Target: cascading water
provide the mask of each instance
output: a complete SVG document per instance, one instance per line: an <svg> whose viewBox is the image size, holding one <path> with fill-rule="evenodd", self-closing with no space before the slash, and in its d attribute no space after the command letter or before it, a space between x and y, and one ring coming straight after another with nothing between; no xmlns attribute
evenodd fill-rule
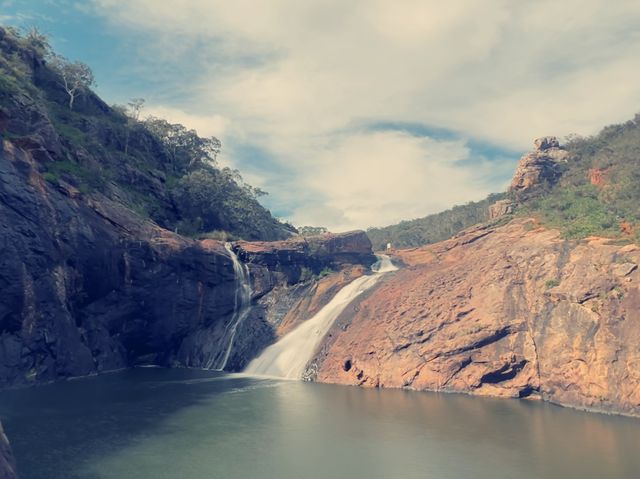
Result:
<svg viewBox="0 0 640 479"><path fill-rule="evenodd" d="M232 261L235 277L234 311L231 320L226 326L219 343L221 347L216 355L211 360L208 369L224 370L231 354L238 328L250 313L252 292L251 287L248 267L242 264L233 250L230 243L225 243L225 247Z"/></svg>
<svg viewBox="0 0 640 479"><path fill-rule="evenodd" d="M329 330L336 319L355 298L376 284L381 277L386 273L397 269L387 255L378 255L378 262L371 267L375 274L359 277L340 290L333 299L314 316L283 337L279 341L265 349L260 356L251 361L245 370L247 374L264 376L281 377L293 379L301 379L308 364L315 354L322 340Z"/></svg>

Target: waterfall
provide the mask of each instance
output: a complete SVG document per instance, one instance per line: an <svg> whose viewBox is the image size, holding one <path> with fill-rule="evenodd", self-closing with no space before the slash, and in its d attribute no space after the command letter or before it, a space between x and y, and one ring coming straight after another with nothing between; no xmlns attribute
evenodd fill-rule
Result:
<svg viewBox="0 0 640 479"><path fill-rule="evenodd" d="M378 255L378 262L372 266L373 275L365 275L354 280L338 292L331 301L327 304L314 316L283 337L279 341L265 349L258 357L251 361L245 370L247 374L288 378L293 379L301 379L309 361L313 358L320 344L336 319L355 298L376 284L381 277L386 273L397 269L387 255Z"/></svg>
<svg viewBox="0 0 640 479"><path fill-rule="evenodd" d="M213 357L208 365L208 369L224 370L231 354L238 328L249 315L251 307L251 299L252 293L248 267L242 264L233 250L230 243L226 242L225 247L232 261L235 277L234 311L231 320L226 326L219 343L220 348L217 354Z"/></svg>

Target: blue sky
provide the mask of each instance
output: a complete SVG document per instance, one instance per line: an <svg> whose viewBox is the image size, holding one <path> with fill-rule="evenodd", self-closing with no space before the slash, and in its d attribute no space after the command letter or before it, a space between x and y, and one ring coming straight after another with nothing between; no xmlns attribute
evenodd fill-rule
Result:
<svg viewBox="0 0 640 479"><path fill-rule="evenodd" d="M590 134L607 124L632 118L640 103L640 85L636 82L640 49L640 2L630 1L577 0L522 2L503 0L402 0L300 1L203 0L0 0L0 22L26 27L35 25L50 35L56 51L89 64L97 75L98 91L108 103L124 103L135 96L147 99L146 112L196 128L201 135L215 135L223 141L222 163L239 168L247 181L270 192L263 202L276 214L299 224L325 225L335 231L384 225L429 214L504 189L520 155L530 148L533 138L545 135Z"/></svg>

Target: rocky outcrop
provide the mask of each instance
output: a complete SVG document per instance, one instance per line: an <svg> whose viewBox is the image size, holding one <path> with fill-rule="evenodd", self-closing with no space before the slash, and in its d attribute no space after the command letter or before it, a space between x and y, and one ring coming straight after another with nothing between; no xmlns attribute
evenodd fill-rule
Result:
<svg viewBox="0 0 640 479"><path fill-rule="evenodd" d="M252 266L254 287L259 291L268 291L277 283L292 284L302 282L321 274L325 275L333 271L337 271L355 264L368 266L376 261L369 238L362 230L337 234L329 233L311 237L298 236L284 241L262 242L249 242L241 241L234 243L234 249L242 261Z"/></svg>
<svg viewBox="0 0 640 479"><path fill-rule="evenodd" d="M535 187L545 183L553 183L560 177L559 164L567 160L568 156L568 152L561 147L556 137L545 137L534 140L535 150L523 156L520 160L510 186L510 190L517 195L521 195Z"/></svg>
<svg viewBox="0 0 640 479"><path fill-rule="evenodd" d="M11 447L1 424L0 425L0 479L16 479L16 466L15 461Z"/></svg>
<svg viewBox="0 0 640 479"><path fill-rule="evenodd" d="M458 391L481 395L537 398L581 408L640 415L640 271L640 248L633 245L619 246L597 238L582 243L564 241L555 231L538 228L532 220L518 220L501 227L478 227L447 241L398 253L398 259L405 263L405 268L388 275L378 288L352 306L337 322L315 364L317 381L373 387L401 387L422 390Z"/></svg>
<svg viewBox="0 0 640 479"><path fill-rule="evenodd" d="M489 207L489 220L494 220L509 214L513 213L515 210L515 205L512 201L508 199L504 199L496 202Z"/></svg>

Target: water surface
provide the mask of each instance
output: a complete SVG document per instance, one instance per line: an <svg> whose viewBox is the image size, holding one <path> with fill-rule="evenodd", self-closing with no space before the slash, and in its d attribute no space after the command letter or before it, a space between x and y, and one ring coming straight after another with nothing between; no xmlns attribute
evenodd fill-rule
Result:
<svg viewBox="0 0 640 479"><path fill-rule="evenodd" d="M540 403L392 390L372 390L297 382L248 378L207 371L140 369L23 390L5 391L0 394L0 415L13 445L22 479L51 478L204 479L290 478L527 479L539 478L632 479L640 478L640 420L586 413Z"/></svg>

